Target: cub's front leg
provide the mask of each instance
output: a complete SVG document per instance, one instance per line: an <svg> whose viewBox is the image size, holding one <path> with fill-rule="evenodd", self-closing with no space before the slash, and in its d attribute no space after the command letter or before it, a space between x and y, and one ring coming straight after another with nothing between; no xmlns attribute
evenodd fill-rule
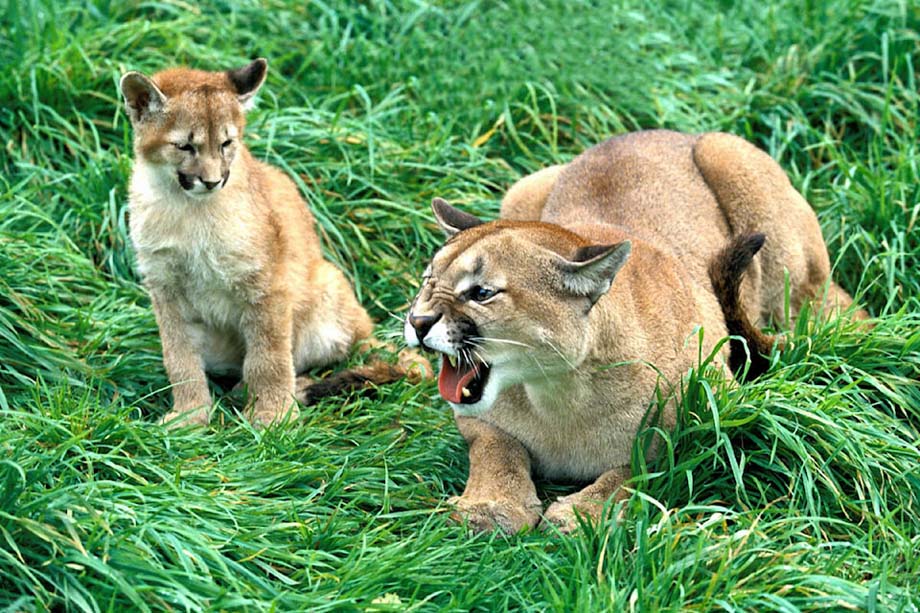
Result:
<svg viewBox="0 0 920 613"><path fill-rule="evenodd" d="M566 496L560 497L548 507L544 515L546 521L554 525L563 533L569 533L575 531L578 527L576 512L586 519L596 522L600 519L605 503L615 494L614 500L620 500L626 497L627 493L621 486L632 475L628 465L610 470L604 473L592 484L577 492Z"/></svg>
<svg viewBox="0 0 920 613"><path fill-rule="evenodd" d="M243 381L248 387L252 419L255 423L265 425L284 415L289 409L296 418L298 411L294 400L295 382L295 371L293 363L292 344L293 327L291 302L286 294L271 294L264 299L248 307L241 320L241 330L245 345L245 355L243 365Z"/></svg>
<svg viewBox="0 0 920 613"><path fill-rule="evenodd" d="M452 517L461 521L465 520L476 531L499 529L508 534L513 534L526 527L533 527L539 522L541 506L531 475L531 462L528 452L517 440L494 426L474 418L457 416L456 421L459 429L469 445L469 476L463 495L449 500L457 508Z"/></svg>
<svg viewBox="0 0 920 613"><path fill-rule="evenodd" d="M170 291L162 288L148 287L161 339L164 366L172 388L173 402L173 409L162 418L161 423L176 426L186 423L204 425L208 423L211 400L202 358L189 335L187 324L180 311L177 300Z"/></svg>

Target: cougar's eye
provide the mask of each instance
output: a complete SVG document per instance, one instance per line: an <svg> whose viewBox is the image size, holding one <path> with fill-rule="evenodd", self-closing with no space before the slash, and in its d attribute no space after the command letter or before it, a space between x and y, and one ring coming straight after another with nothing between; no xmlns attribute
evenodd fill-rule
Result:
<svg viewBox="0 0 920 613"><path fill-rule="evenodd" d="M231 139L229 139L225 141L221 144L222 149L223 148L225 148L232 144L232 140Z"/></svg>
<svg viewBox="0 0 920 613"><path fill-rule="evenodd" d="M182 144L176 143L175 145L178 150L185 152L194 152L195 149L193 145L189 143L186 143Z"/></svg>
<svg viewBox="0 0 920 613"><path fill-rule="evenodd" d="M484 302L495 296L499 292L497 290L477 285L470 288L467 293L469 299L479 303Z"/></svg>

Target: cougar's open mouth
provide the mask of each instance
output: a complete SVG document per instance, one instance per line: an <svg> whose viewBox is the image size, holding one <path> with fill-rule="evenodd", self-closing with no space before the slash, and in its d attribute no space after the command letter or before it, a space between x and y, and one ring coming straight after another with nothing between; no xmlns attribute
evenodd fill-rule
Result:
<svg viewBox="0 0 920 613"><path fill-rule="evenodd" d="M455 404L474 404L480 401L490 373L491 368L486 362L472 362L462 357L458 357L442 354L441 364L438 385L441 396L446 400Z"/></svg>

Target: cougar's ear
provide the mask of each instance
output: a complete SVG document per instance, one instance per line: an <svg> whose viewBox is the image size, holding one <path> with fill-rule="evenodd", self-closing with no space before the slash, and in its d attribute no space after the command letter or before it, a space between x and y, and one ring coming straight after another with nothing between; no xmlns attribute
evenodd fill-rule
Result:
<svg viewBox="0 0 920 613"><path fill-rule="evenodd" d="M227 71L227 75L237 94L240 102L245 110L251 109L254 105L254 97L263 84L267 74L267 60L263 58L258 58L246 66L233 70Z"/></svg>
<svg viewBox="0 0 920 613"><path fill-rule="evenodd" d="M616 275L626 262L631 252L631 242L627 240L613 245L593 245L577 249L570 259L561 258L557 265L561 273L563 287L568 291L576 295L587 297L593 306L609 289Z"/></svg>
<svg viewBox="0 0 920 613"><path fill-rule="evenodd" d="M123 75L120 81L120 89L124 98L129 118L134 123L141 122L158 113L164 109L167 98L153 82L150 78L139 72L132 71Z"/></svg>
<svg viewBox="0 0 920 613"><path fill-rule="evenodd" d="M447 236L450 237L461 231L480 225L484 222L478 218L468 213L463 212L447 203L443 198L434 198L431 205L436 219L438 223Z"/></svg>

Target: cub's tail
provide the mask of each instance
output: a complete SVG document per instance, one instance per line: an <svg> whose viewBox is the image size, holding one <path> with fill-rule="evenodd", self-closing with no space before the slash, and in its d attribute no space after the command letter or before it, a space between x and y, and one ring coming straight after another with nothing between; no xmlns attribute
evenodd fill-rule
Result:
<svg viewBox="0 0 920 613"><path fill-rule="evenodd" d="M318 380L303 376L297 378L295 398L305 405L310 405L325 397L359 390L373 389L378 386L406 378L413 384L432 377L433 370L428 360L410 349L399 352L397 365L379 359L375 359L364 365L340 371ZM387 345L368 343L364 350L377 346L394 349Z"/></svg>
<svg viewBox="0 0 920 613"><path fill-rule="evenodd" d="M339 371L317 381L303 376L298 377L296 399L305 405L313 404L325 397L362 389L371 389L379 385L393 382L406 376L406 371L399 366L381 361L377 361L366 365Z"/></svg>
<svg viewBox="0 0 920 613"><path fill-rule="evenodd" d="M746 379L755 378L767 370L769 366L769 354L777 338L765 334L751 322L741 303L740 294L740 286L745 272L767 239L763 233L736 236L729 244L712 259L709 266L709 274L713 289L723 311L728 331L731 336L730 343L729 368L737 376L741 375L749 351L751 363Z"/></svg>

